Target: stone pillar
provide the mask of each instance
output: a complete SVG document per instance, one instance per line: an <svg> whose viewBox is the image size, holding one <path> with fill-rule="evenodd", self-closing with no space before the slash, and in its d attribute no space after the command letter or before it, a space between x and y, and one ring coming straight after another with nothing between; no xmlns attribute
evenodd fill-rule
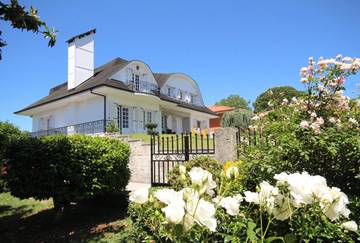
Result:
<svg viewBox="0 0 360 243"><path fill-rule="evenodd" d="M237 158L237 150L236 135L237 129L235 128L228 127L226 128L219 128L215 130L215 159L219 161L221 163L223 163L227 161L235 161Z"/></svg>

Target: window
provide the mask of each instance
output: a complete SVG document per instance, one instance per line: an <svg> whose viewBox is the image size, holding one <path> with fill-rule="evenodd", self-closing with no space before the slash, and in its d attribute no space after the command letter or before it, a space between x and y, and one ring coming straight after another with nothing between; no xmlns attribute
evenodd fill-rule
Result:
<svg viewBox="0 0 360 243"><path fill-rule="evenodd" d="M190 103L194 103L194 95L190 93Z"/></svg>
<svg viewBox="0 0 360 243"><path fill-rule="evenodd" d="M136 74L135 77L135 90L138 91L140 90L140 84L139 75Z"/></svg>
<svg viewBox="0 0 360 243"><path fill-rule="evenodd" d="M151 123L152 121L152 114L149 110L147 113L147 123Z"/></svg>
<svg viewBox="0 0 360 243"><path fill-rule="evenodd" d="M179 99L182 100L183 98L183 93L180 89L179 94Z"/></svg>
<svg viewBox="0 0 360 243"><path fill-rule="evenodd" d="M119 128L123 127L121 125L121 106L117 106L117 127Z"/></svg>
<svg viewBox="0 0 360 243"><path fill-rule="evenodd" d="M195 121L197 122L197 128L201 128L201 121L197 121L199 120Z"/></svg>
<svg viewBox="0 0 360 243"><path fill-rule="evenodd" d="M144 114L146 114L144 110L143 113L143 129L147 128L145 127L146 123L146 115Z"/></svg>
<svg viewBox="0 0 360 243"><path fill-rule="evenodd" d="M167 94L170 98L171 94L171 88L169 86L167 89Z"/></svg>
<svg viewBox="0 0 360 243"><path fill-rule="evenodd" d="M129 108L123 108L122 111L122 122L123 128L129 128Z"/></svg>

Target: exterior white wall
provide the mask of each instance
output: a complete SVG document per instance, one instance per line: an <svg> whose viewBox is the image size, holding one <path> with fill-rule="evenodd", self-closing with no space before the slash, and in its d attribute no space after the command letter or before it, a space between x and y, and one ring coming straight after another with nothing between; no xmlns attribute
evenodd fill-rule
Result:
<svg viewBox="0 0 360 243"><path fill-rule="evenodd" d="M68 89L74 88L86 80L94 75L94 46L93 33L81 38L77 38L69 44L68 49Z"/></svg>
<svg viewBox="0 0 360 243"><path fill-rule="evenodd" d="M200 106L204 105L199 87L197 85L194 80L193 80L189 77L183 74L172 74L166 82L162 87L160 92L166 95L168 94L168 87L175 88L176 90L180 90L184 92L183 96L182 101L190 103L190 93L194 95L193 103ZM179 98L176 93L176 98L181 99Z"/></svg>
<svg viewBox="0 0 360 243"><path fill-rule="evenodd" d="M157 83L150 68L144 63L140 61L133 61L112 76L111 78L117 80L121 81L126 83L132 80L132 74L134 74L139 75L140 79L140 81L143 81L151 83L155 85L157 85Z"/></svg>
<svg viewBox="0 0 360 243"><path fill-rule="evenodd" d="M93 121L99 120L103 119L103 97L94 97L94 98L72 103L71 104L47 111L39 113L33 115L33 131L45 130L53 128L57 128L71 125ZM47 127L47 119L51 119L51 127Z"/></svg>
<svg viewBox="0 0 360 243"><path fill-rule="evenodd" d="M145 97L141 95L137 98L134 94L131 100L129 97L120 95L109 95L108 98L108 107L109 111L107 119L117 121L117 106L121 106L123 108L129 108L129 129L123 129L123 134L136 133L146 133L147 129L143 126L148 123L147 116L147 112L151 112L152 123L158 124L157 129L161 133L161 121L160 100L156 100L152 99L144 102ZM144 111L145 113L145 121L144 118Z"/></svg>

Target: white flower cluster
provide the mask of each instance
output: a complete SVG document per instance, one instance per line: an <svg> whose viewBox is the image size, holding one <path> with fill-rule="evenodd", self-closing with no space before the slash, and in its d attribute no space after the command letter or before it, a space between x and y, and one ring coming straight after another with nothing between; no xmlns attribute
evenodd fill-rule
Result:
<svg viewBox="0 0 360 243"><path fill-rule="evenodd" d="M311 176L306 172L300 173L288 174L283 172L274 176L277 181L276 186L272 186L267 182L262 182L259 188L259 192L245 192L245 201L259 205L265 209L269 213L279 220L286 220L291 217L295 209L318 202L324 214L331 220L335 220L341 217L347 218L349 216L350 212L346 205L349 203L348 197L338 188L334 187L328 187L325 178L320 176Z"/></svg>
<svg viewBox="0 0 360 243"><path fill-rule="evenodd" d="M199 167L194 167L187 173L191 180L192 185L179 191L171 189L162 189L156 190L151 197L148 188L143 188L130 194L130 201L140 204L148 203L149 197L158 200L163 205L161 209L168 223L176 225L181 224L185 230L188 230L195 224L206 227L212 232L216 231L217 223L215 216L217 207L223 207L227 213L232 216L238 215L240 210L240 203L244 200L249 203L258 205L272 215L277 219L283 221L289 219L293 213L295 209L318 202L324 214L331 220L336 220L342 217L348 218L350 212L347 206L349 202L347 197L339 188L327 186L325 178L318 176L311 176L307 172L290 174L284 173L278 174L274 177L277 181L276 187L271 185L265 181L260 183L258 192L244 191L245 198L239 194L232 196L222 196L218 195L212 199L212 203L204 198L206 194L212 197L215 195L214 189L218 186L214 180L211 173ZM346 230L352 231L356 231L358 227L354 221L349 221L338 225ZM225 173L227 179L231 179L238 174L238 170L234 169L236 167L230 166ZM186 174L186 168L182 166L179 171L183 174Z"/></svg>

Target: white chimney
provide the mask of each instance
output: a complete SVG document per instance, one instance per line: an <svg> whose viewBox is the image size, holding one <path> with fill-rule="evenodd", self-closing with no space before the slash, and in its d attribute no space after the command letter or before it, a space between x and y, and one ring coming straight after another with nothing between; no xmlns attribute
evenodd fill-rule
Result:
<svg viewBox="0 0 360 243"><path fill-rule="evenodd" d="M96 29L94 29L79 35L73 37L67 41L68 45L68 89L72 89L76 87L86 80L94 75L94 41L93 37L96 32Z"/></svg>

